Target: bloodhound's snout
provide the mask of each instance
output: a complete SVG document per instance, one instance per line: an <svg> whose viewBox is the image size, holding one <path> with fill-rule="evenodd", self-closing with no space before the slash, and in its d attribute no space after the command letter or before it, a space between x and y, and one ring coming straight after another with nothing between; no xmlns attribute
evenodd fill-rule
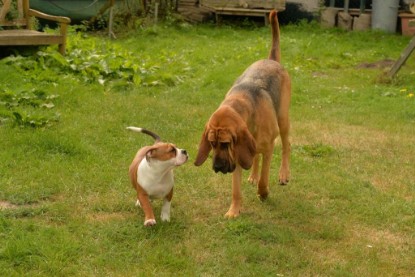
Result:
<svg viewBox="0 0 415 277"><path fill-rule="evenodd" d="M228 161L224 159L216 158L213 161L213 169L215 172L216 173L220 172L224 174L231 173L234 171L236 166L232 164Z"/></svg>

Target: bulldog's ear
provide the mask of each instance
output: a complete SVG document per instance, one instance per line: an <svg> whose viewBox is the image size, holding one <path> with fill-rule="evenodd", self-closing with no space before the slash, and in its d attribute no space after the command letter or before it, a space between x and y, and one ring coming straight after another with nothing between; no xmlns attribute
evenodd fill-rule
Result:
<svg viewBox="0 0 415 277"><path fill-rule="evenodd" d="M209 153L210 152L212 148L211 145L208 140L208 130L207 126L206 126L200 142L199 147L198 153L196 159L194 163L197 166L199 166L203 164L207 158Z"/></svg>
<svg viewBox="0 0 415 277"><path fill-rule="evenodd" d="M241 128L237 135L235 146L234 146L236 158L239 164L242 168L246 170L251 168L253 161L254 158L256 154L256 145L255 141L253 137L247 128Z"/></svg>
<svg viewBox="0 0 415 277"><path fill-rule="evenodd" d="M156 148L157 147L152 146L151 148L150 146L146 152L145 157L148 163L149 161L150 163L150 159L155 156L153 155L155 154L154 152Z"/></svg>
<svg viewBox="0 0 415 277"><path fill-rule="evenodd" d="M154 150L150 150L146 153L145 157L148 163L149 161L150 163L150 159L152 156L152 151Z"/></svg>

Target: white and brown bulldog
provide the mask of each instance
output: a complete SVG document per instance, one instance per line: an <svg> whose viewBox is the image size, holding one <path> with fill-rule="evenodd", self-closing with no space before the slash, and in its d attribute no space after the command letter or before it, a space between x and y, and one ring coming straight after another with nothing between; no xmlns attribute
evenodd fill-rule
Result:
<svg viewBox="0 0 415 277"><path fill-rule="evenodd" d="M154 133L143 128L131 127L126 128L130 130L150 135L155 139L155 143L150 146L146 146L140 149L137 153L129 168L129 174L131 182L137 193L137 198L136 205L141 206L145 214L144 226L152 226L156 224L155 217L150 202L151 199L163 199L163 205L161 211L161 221L170 221L170 210L173 193L174 178L173 169L185 163L188 159L188 155L186 150L177 148L174 144L161 142L160 137Z"/></svg>

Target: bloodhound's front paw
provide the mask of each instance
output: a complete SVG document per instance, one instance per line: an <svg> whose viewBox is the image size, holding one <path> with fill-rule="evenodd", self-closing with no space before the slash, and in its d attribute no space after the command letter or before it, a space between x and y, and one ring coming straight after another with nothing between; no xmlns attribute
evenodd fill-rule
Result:
<svg viewBox="0 0 415 277"><path fill-rule="evenodd" d="M288 169L280 169L279 176L279 184L282 185L287 185L289 182L289 176L290 174Z"/></svg>
<svg viewBox="0 0 415 277"><path fill-rule="evenodd" d="M228 211L225 215L225 217L229 219L238 217L240 213L240 208L233 207L231 206Z"/></svg>
<svg viewBox="0 0 415 277"><path fill-rule="evenodd" d="M252 184L253 185L257 185L259 181L259 176L251 174L248 179L248 182Z"/></svg>
<svg viewBox="0 0 415 277"><path fill-rule="evenodd" d="M269 192L267 188L266 190L259 190L258 189L257 196L261 201L265 201L268 197Z"/></svg>

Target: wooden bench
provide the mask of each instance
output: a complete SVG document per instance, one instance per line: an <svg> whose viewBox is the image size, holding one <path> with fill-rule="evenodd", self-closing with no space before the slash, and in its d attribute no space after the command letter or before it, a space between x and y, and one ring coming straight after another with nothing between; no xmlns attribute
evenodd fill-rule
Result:
<svg viewBox="0 0 415 277"><path fill-rule="evenodd" d="M32 9L30 9L29 0L17 0L17 18L9 19L6 17L10 10L12 0L3 0L3 6L0 6L0 46L11 46L34 45L50 45L55 44L59 45L59 52L64 56L66 48L67 29L70 22L70 19L66 17L49 15ZM56 22L60 25L60 29L59 33L53 34L34 30L31 23L33 18L38 18Z"/></svg>
<svg viewBox="0 0 415 277"><path fill-rule="evenodd" d="M265 26L269 24L269 20L268 16L272 9L258 9L238 8L225 8L227 7L219 8L218 7L213 9L215 10L216 22L219 23L220 21L220 15L230 15L247 16L260 17L264 17Z"/></svg>
<svg viewBox="0 0 415 277"><path fill-rule="evenodd" d="M285 10L285 4L286 0L199 0L201 5L210 8L215 14L216 18L216 22L220 22L220 15L236 15L241 16L264 17L265 25L269 24L268 14L273 10L281 11Z"/></svg>

